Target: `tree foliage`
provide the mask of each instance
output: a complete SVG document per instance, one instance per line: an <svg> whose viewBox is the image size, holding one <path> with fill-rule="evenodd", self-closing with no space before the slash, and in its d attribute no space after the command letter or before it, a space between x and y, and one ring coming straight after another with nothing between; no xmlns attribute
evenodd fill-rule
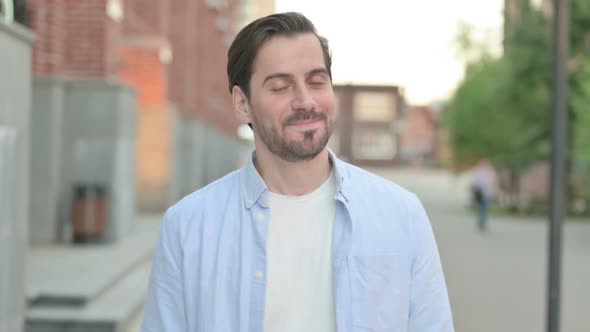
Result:
<svg viewBox="0 0 590 332"><path fill-rule="evenodd" d="M459 86L450 102L445 122L450 134L450 141L453 151L453 160L455 168L466 168L482 157L490 158L496 167L510 170L517 173L536 161L549 159L551 133L552 35L552 18L545 15L539 10L522 1L519 19L509 23L505 37L502 57L491 57L485 49L469 38L469 28L462 25L456 41L467 61L465 79ZM568 64L570 79L568 106L570 135L569 152L571 171L582 175L590 173L590 0L572 0L570 12L570 60ZM590 199L590 190L587 185L583 190ZM472 57L479 52L480 57Z"/></svg>
<svg viewBox="0 0 590 332"><path fill-rule="evenodd" d="M449 106L449 111L445 120L450 132L451 142L454 153L454 161L457 166L473 164L477 159L484 157L491 159L496 166L519 170L529 165L532 161L545 158L548 152L548 126L546 115L549 108L549 84L548 79L549 63L547 35L544 19L539 13L532 10L522 14L522 20L506 35L504 55L499 58L493 58L486 54L479 59L467 64L465 79L456 92ZM475 43L462 43L469 46Z"/></svg>

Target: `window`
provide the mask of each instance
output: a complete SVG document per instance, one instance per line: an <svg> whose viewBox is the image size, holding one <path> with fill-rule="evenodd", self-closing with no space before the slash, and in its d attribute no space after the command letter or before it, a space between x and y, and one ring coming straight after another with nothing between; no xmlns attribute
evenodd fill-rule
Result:
<svg viewBox="0 0 590 332"><path fill-rule="evenodd" d="M354 159L367 160L393 160L397 152L396 140L390 130L384 129L357 128L354 132L352 145Z"/></svg>
<svg viewBox="0 0 590 332"><path fill-rule="evenodd" d="M385 122L391 122L395 119L396 109L395 96L389 92L359 92L354 95L353 107L355 120L360 121Z"/></svg>

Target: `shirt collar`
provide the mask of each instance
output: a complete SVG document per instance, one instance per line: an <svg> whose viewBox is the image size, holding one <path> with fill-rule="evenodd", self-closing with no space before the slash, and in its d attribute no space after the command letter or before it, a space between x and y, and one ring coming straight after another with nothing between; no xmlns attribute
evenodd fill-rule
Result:
<svg viewBox="0 0 590 332"><path fill-rule="evenodd" d="M241 170L241 175L242 191L246 207L249 209L260 200L262 206L268 207L266 193L268 191L268 187L258 172L254 164L256 160L256 151L254 150ZM328 149L330 159L332 163L337 188L336 199L348 201L347 193L345 188L347 173L346 163L337 158L334 152Z"/></svg>
<svg viewBox="0 0 590 332"><path fill-rule="evenodd" d="M330 160L331 160L336 181L336 187L337 189L335 198L339 200L343 200L344 202L348 202L348 197L346 188L347 182L346 180L348 176L346 164L344 161L340 160L332 150L328 148L329 156Z"/></svg>
<svg viewBox="0 0 590 332"><path fill-rule="evenodd" d="M268 189L264 181L258 172L254 164L256 159L256 151L254 150L249 157L246 162L241 171L241 175L242 191L246 206L249 210L253 206Z"/></svg>

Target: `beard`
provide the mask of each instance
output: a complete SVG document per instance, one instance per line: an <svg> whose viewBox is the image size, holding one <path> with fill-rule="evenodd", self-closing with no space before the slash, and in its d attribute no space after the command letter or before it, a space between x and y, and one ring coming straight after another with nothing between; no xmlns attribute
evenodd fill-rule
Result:
<svg viewBox="0 0 590 332"><path fill-rule="evenodd" d="M274 125L265 126L255 118L254 128L258 133L258 135L267 148L274 154L284 160L290 162L305 161L313 159L325 148L332 133L334 124L334 120L328 120L326 114L312 111L310 112L298 112L286 118L281 125L281 131ZM326 122L324 134L319 134L320 128L303 132L303 140L290 140L286 138L285 132L285 128L294 122L301 120L322 120Z"/></svg>

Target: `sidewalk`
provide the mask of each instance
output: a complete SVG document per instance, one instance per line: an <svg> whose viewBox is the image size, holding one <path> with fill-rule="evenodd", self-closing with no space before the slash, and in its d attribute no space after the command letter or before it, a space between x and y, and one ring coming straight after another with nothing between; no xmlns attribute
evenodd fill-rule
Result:
<svg viewBox="0 0 590 332"><path fill-rule="evenodd" d="M28 279L27 296L29 304L27 315L27 331L63 330L74 331L86 331L90 329L98 331L120 331L128 326L142 310L150 271L152 254L156 244L160 221L160 215L139 216L134 231L122 241L111 244L77 245L58 245L41 247L30 249L28 257Z"/></svg>
<svg viewBox="0 0 590 332"><path fill-rule="evenodd" d="M492 216L488 233L482 235L476 232L474 215L466 209L468 198L468 180L464 177L454 177L443 171L390 170L372 169L375 173L392 180L416 193L421 199L427 210L436 235L443 263L453 310L456 330L460 332L536 332L545 330L548 223L542 219L534 219ZM567 222L564 228L564 238L561 309L562 307L561 324L563 332L586 332L590 331L590 237L590 222Z"/></svg>

